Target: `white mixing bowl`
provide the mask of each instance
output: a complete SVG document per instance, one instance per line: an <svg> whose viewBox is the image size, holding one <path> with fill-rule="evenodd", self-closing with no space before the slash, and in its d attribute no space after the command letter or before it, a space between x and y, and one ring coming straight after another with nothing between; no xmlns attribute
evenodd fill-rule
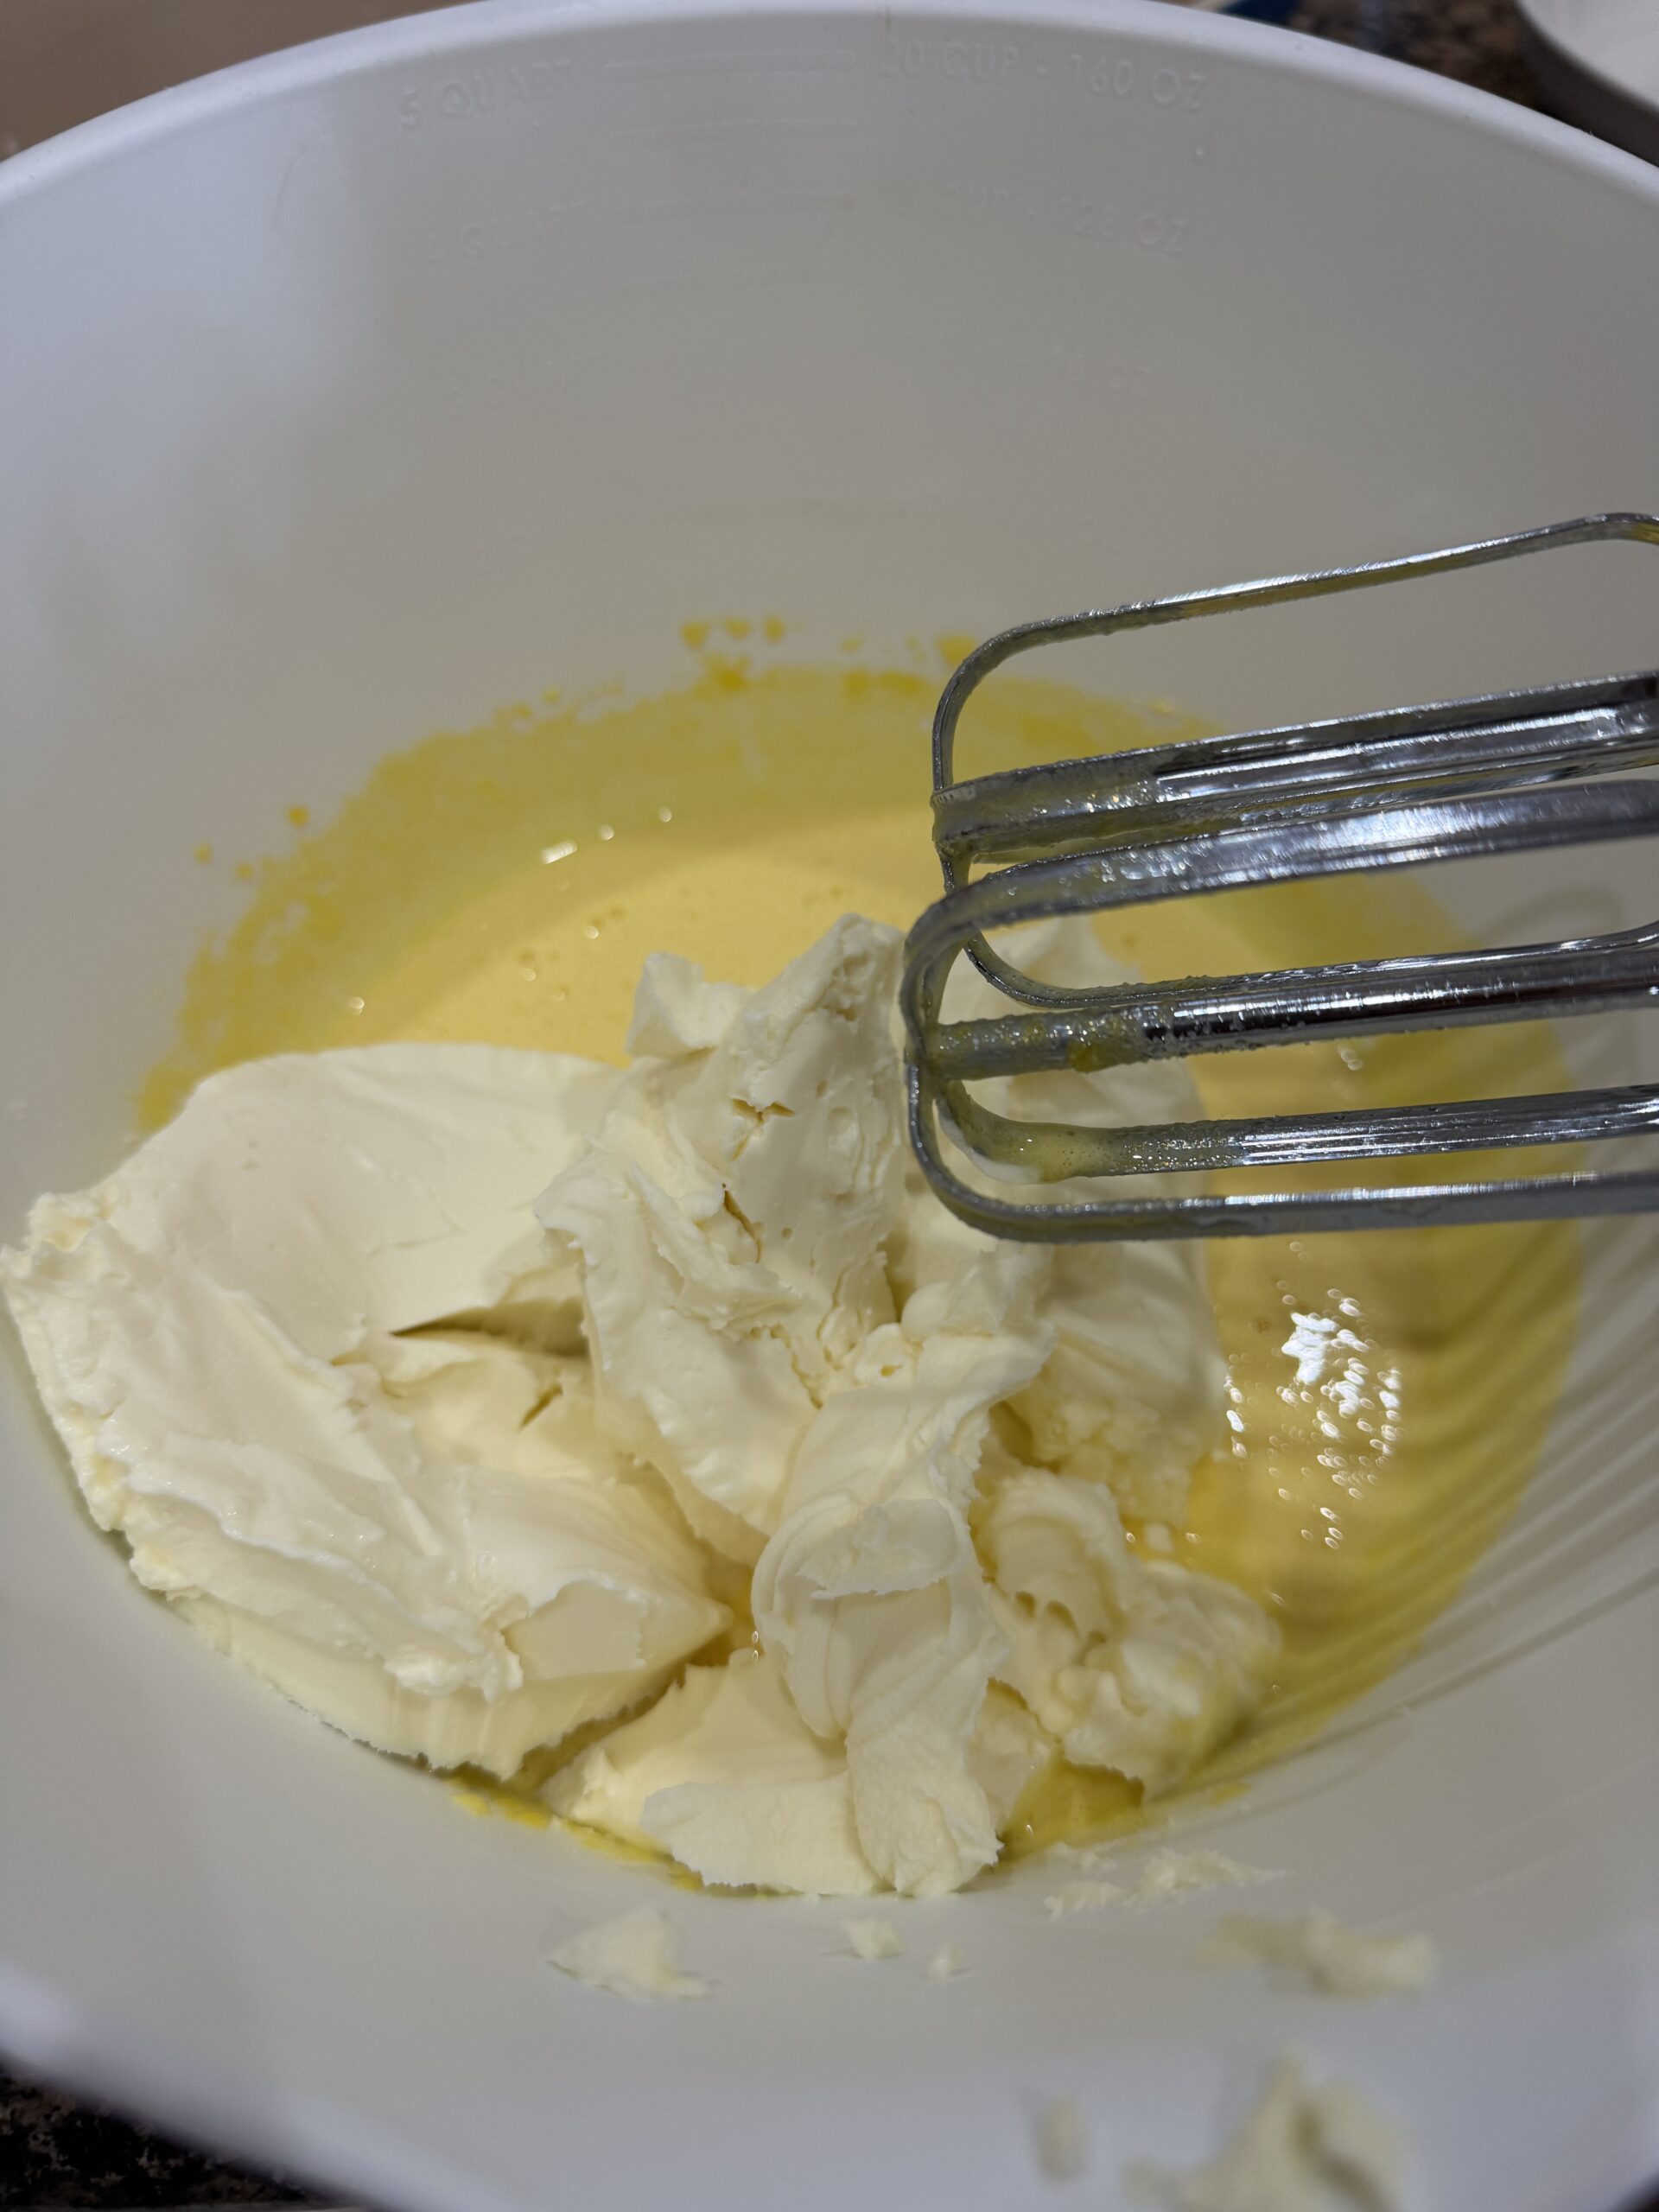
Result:
<svg viewBox="0 0 1659 2212"><path fill-rule="evenodd" d="M0 172L0 661L4 723L2 1230L40 1187L81 1185L109 1166L196 935L229 910L181 849L257 849L288 799L345 794L384 750L553 683L664 677L686 614L777 607L823 640L990 627L1042 610L1411 548L1611 506L1659 507L1659 175L1559 127L1426 77L1212 16L1110 0L700 7L525 1L392 24L169 93L21 157ZM542 1962L549 1938L653 1896L649 1876L506 1823L462 1819L428 1778L337 1740L226 1665L139 1591L86 1523L15 1361L0 1378L0 2041L13 2057L253 2156L419 2212L574 2207L1012 2207L1048 2201L1027 2142L1031 2100L1074 2094L1100 2146L1089 2202L1112 2204L1121 2157L1192 2158L1211 2144L1287 2039L1413 2120L1425 2204L1464 2212L1603 2212L1659 2166L1659 1559L1654 1236L1638 1226L1592 1239L1585 1349L1523 1512L1405 1671L1204 1829L1241 1858L1293 1871L1274 1901L1433 1929L1447 1954L1442 1986L1416 2006L1319 2007L1192 1967L1166 1917L1043 1922L1044 1870L916 1912L911 1949L957 1941L974 1972L951 1985L838 1960L833 1909L667 1893L712 2001L645 2011L569 1985ZM1223 719L1300 714L1654 660L1656 563L1625 547L1411 595L1144 639L1096 671L1105 688L1168 692ZM1653 858L1638 849L1538 864L1525 886L1538 932L1651 918ZM1471 876L1455 895L1477 924L1517 899Z"/></svg>

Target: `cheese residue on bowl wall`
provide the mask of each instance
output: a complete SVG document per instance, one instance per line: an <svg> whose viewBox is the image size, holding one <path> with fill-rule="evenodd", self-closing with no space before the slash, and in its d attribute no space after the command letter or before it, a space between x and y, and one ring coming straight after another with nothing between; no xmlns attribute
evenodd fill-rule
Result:
<svg viewBox="0 0 1659 2212"><path fill-rule="evenodd" d="M336 822L265 870L245 922L196 963L175 1048L145 1091L158 1122L215 1066L302 1052L210 1083L153 1150L41 1224L21 1303L95 1255L104 1344L126 1267L201 1247L221 1194L193 1147L213 1115L220 1162L264 1148L270 1222L259 1280L172 1281L229 1377L224 1422L282 1397L296 1465L349 1457L356 1484L287 1493L278 1603L226 1583L211 1540L258 1491L257 1450L191 1459L185 1533L142 1471L181 1377L124 1372L116 1396L135 1433L110 1452L92 1339L48 1359L94 1512L128 1535L140 1573L255 1669L371 1741L538 1786L563 1814L725 1882L856 1891L951 1887L997 1854L1103 1830L1194 1773L1236 1773L1382 1673L1448 1599L1524 1483L1573 1332L1575 1237L1563 1226L1054 1255L971 1240L906 1177L888 1103L893 933L936 894L925 801L930 683L907 674L716 668L685 691L627 708L518 712L385 762ZM1037 957L1211 972L1443 945L1446 920L1408 886L1331 884L1179 905L1054 941ZM1539 1032L1491 1031L1192 1063L1208 1110L1235 1115L1545 1086L1558 1078ZM1145 743L1183 728L1048 686L999 681L978 729L1001 762ZM1160 1703L1120 1643L1129 1624L1185 1689ZM331 1236L351 1246L332 1313L305 1295ZM1185 1072L1133 1071L1163 1091L1131 1117L1191 1110ZM349 1563L374 1530L373 1628ZM810 1058L829 1020L842 1071Z"/></svg>

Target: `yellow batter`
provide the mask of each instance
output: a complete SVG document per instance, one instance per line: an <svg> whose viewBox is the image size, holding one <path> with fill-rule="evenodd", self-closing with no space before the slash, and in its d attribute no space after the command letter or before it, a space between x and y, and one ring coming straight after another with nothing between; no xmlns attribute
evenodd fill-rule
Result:
<svg viewBox="0 0 1659 2212"><path fill-rule="evenodd" d="M709 975L758 986L849 909L904 925L938 893L929 834L927 733L938 680L908 672L748 666L710 657L687 688L642 703L518 706L470 734L439 736L385 761L330 826L260 868L245 918L193 967L174 1048L143 1087L143 1123L157 1126L210 1069L261 1054L394 1039L486 1042L620 1059L634 983L646 953L666 946L702 963ZM1213 1760L1194 1786L1217 1784L1262 1762L1395 1664L1450 1599L1512 1508L1531 1471L1576 1328L1577 1230L1559 1224L1217 1243L1208 1258L1231 1382L1231 1453L1198 1470L1181 1556L1246 1588L1272 1609L1285 1635L1276 1686L1249 1737ZM1107 949L1151 975L1218 972L1447 947L1456 936L1435 904L1406 881L1284 887L1170 905L1101 925ZM1528 1025L1347 1046L1311 1046L1192 1062L1212 1113L1323 1109L1554 1087L1567 1079L1547 1029ZM999 677L980 694L964 726L961 772L1200 734L1175 714L1107 703L1057 686ZM1135 1789L1109 1776L1065 1770L1020 1808L1013 1851L1099 1834L1135 1816Z"/></svg>

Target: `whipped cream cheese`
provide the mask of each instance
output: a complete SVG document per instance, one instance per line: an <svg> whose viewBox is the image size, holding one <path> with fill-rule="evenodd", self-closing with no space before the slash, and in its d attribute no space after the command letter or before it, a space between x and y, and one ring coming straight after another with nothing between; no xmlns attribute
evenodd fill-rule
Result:
<svg viewBox="0 0 1659 2212"><path fill-rule="evenodd" d="M1253 1600L1127 1541L1122 1515L1179 1524L1192 1462L1220 1438L1224 1370L1196 1252L1173 1246L1052 1250L986 1239L939 1209L906 1156L893 1018L898 932L850 916L758 992L714 982L671 954L645 963L624 1073L561 1056L458 1046L390 1046L254 1063L209 1079L174 1122L92 1192L40 1202L3 1278L40 1384L96 1519L127 1537L136 1573L235 1656L336 1725L384 1747L505 1773L584 1723L620 1718L546 1785L564 1818L669 1853L711 1884L849 1895L951 1891L991 1863L1021 1793L1061 1756L1167 1789L1249 1712L1275 1641ZM1163 1066L995 1085L1001 1110L1137 1122L1196 1110L1185 1073ZM1118 981L1084 922L1030 930L1018 956L1040 976ZM949 1018L995 1010L988 986L965 968L952 982ZM727 1596L748 1576L753 1637L732 1651Z"/></svg>

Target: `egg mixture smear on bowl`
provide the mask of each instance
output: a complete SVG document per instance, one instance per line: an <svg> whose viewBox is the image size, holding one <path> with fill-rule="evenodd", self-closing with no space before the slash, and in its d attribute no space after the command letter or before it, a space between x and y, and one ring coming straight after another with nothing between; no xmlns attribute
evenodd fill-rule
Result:
<svg viewBox="0 0 1659 2212"><path fill-rule="evenodd" d="M1577 1240L1570 1224L1185 1245L1014 1246L962 1226L926 1192L905 1143L893 1002L904 929L938 891L925 800L932 681L918 673L709 662L686 690L641 703L522 709L388 760L328 828L263 868L244 920L197 960L171 1052L144 1088L145 1142L95 1189L40 1200L3 1279L31 1365L94 1519L127 1541L133 1572L238 1661L334 1726L591 1836L669 1858L709 1885L835 1894L953 1891L1006 1856L1107 1833L1185 1785L1224 1783L1306 1732L1408 1650L1503 1522L1528 1477L1574 1332ZM1356 1107L1561 1083L1548 1033L1533 1027L1264 1052L999 1084L1004 1111L1101 1123ZM1077 983L1371 957L1446 944L1446 918L1408 885L1332 881L1031 926L1016 950L1039 976ZM988 766L1193 734L1176 716L1001 678L974 710ZM988 986L960 964L946 1017L998 1011Z"/></svg>

